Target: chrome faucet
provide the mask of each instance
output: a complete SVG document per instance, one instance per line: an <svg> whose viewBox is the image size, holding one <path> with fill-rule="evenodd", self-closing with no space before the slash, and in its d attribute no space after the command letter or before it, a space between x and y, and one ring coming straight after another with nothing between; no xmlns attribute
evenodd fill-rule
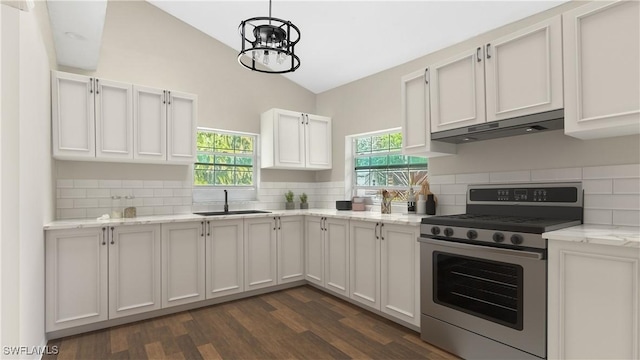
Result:
<svg viewBox="0 0 640 360"><path fill-rule="evenodd" d="M224 191L224 211L225 213L229 211L228 202L228 193L226 189Z"/></svg>

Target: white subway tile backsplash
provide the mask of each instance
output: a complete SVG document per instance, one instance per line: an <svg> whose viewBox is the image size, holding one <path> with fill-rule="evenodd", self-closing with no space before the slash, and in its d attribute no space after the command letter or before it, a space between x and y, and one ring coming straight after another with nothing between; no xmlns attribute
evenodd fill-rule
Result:
<svg viewBox="0 0 640 360"><path fill-rule="evenodd" d="M443 184L451 184L455 183L455 175L436 175L432 176L429 176L428 178L430 185Z"/></svg>
<svg viewBox="0 0 640 360"><path fill-rule="evenodd" d="M163 205L183 205L182 203L182 199L179 197L164 197L166 198L162 198L162 201Z"/></svg>
<svg viewBox="0 0 640 360"><path fill-rule="evenodd" d="M444 205L438 204L436 208L436 215L448 215L461 214L465 213L465 206L451 205Z"/></svg>
<svg viewBox="0 0 640 360"><path fill-rule="evenodd" d="M57 199L57 209L70 209L74 208L74 199Z"/></svg>
<svg viewBox="0 0 640 360"><path fill-rule="evenodd" d="M111 190L109 189L95 189L91 188L86 190L86 194L87 198L110 198L111 196Z"/></svg>
<svg viewBox="0 0 640 360"><path fill-rule="evenodd" d="M464 195L456 195L456 205L465 205L466 207L466 194Z"/></svg>
<svg viewBox="0 0 640 360"><path fill-rule="evenodd" d="M531 181L573 181L582 179L582 168L566 168L562 169L556 169L534 170L531 171Z"/></svg>
<svg viewBox="0 0 640 360"><path fill-rule="evenodd" d="M142 207L137 207L136 212L136 216L147 216L154 215L154 207L150 206L140 206Z"/></svg>
<svg viewBox="0 0 640 360"><path fill-rule="evenodd" d="M74 188L74 181L72 180L60 179L56 181L56 185L58 189L65 188Z"/></svg>
<svg viewBox="0 0 640 360"><path fill-rule="evenodd" d="M74 208L93 208L98 207L98 199L75 199L74 202Z"/></svg>
<svg viewBox="0 0 640 360"><path fill-rule="evenodd" d="M97 218L105 214L109 214L110 216L111 210L110 208L89 208L87 209L86 210L86 216L89 218Z"/></svg>
<svg viewBox="0 0 640 360"><path fill-rule="evenodd" d="M144 198L143 201L144 206L158 206L163 205L163 203L162 198L158 198L152 197L154 198Z"/></svg>
<svg viewBox="0 0 640 360"><path fill-rule="evenodd" d="M640 211L636 210L613 210L613 223L617 225L636 226L640 226Z"/></svg>
<svg viewBox="0 0 640 360"><path fill-rule="evenodd" d="M86 189L65 188L61 188L60 191L60 198L86 198Z"/></svg>
<svg viewBox="0 0 640 360"><path fill-rule="evenodd" d="M112 188L110 189L121 188L122 186L122 181L120 180L99 180L99 187L102 188Z"/></svg>
<svg viewBox="0 0 640 360"><path fill-rule="evenodd" d="M604 210L584 209L584 218L583 222L587 224L610 225L612 224L612 210Z"/></svg>
<svg viewBox="0 0 640 360"><path fill-rule="evenodd" d="M584 204L585 209L608 209L631 210L636 210L640 209L640 197L636 196L620 195L585 195Z"/></svg>
<svg viewBox="0 0 640 360"><path fill-rule="evenodd" d="M113 196L120 197L124 202L124 197L127 196L129 196L133 194L133 189L123 189L125 188L120 189L114 188L116 189L111 189L111 197L115 197Z"/></svg>
<svg viewBox="0 0 640 360"><path fill-rule="evenodd" d="M73 187L78 188L98 188L99 184L98 180L94 180L76 179L77 180L73 180Z"/></svg>
<svg viewBox="0 0 640 360"><path fill-rule="evenodd" d="M447 205L456 205L456 195L446 195L442 194L437 196L438 202L438 206Z"/></svg>
<svg viewBox="0 0 640 360"><path fill-rule="evenodd" d="M133 189L133 196L135 196L137 198L142 198L153 197L154 195L154 189Z"/></svg>
<svg viewBox="0 0 640 360"><path fill-rule="evenodd" d="M605 179L628 178L640 178L640 164L629 164L625 165L613 165L609 166L587 167L583 168L583 179Z"/></svg>
<svg viewBox="0 0 640 360"><path fill-rule="evenodd" d="M601 180L583 180L582 183L585 194L612 194L613 185L613 181L610 179L605 179Z"/></svg>
<svg viewBox="0 0 640 360"><path fill-rule="evenodd" d="M527 182L531 181L531 172L527 170L523 171L499 172L490 173L490 183L501 183L522 182Z"/></svg>
<svg viewBox="0 0 640 360"><path fill-rule="evenodd" d="M169 189L171 188L167 189L154 189L154 197L166 197L173 196L173 189Z"/></svg>
<svg viewBox="0 0 640 360"><path fill-rule="evenodd" d="M157 206L153 208L153 215L169 215L173 213L173 207L171 206Z"/></svg>
<svg viewBox="0 0 640 360"><path fill-rule="evenodd" d="M113 204L113 202L111 198L102 198L98 199L98 206L104 208L111 208Z"/></svg>
<svg viewBox="0 0 640 360"><path fill-rule="evenodd" d="M143 187L146 188L163 188L163 181L159 180L144 180L143 183Z"/></svg>
<svg viewBox="0 0 640 360"><path fill-rule="evenodd" d="M489 183L490 179L489 177L489 173L474 173L470 174L455 174L455 182L461 184L478 184Z"/></svg>
<svg viewBox="0 0 640 360"><path fill-rule="evenodd" d="M459 184L451 185L444 184L440 185L440 193L443 194L466 194L467 190L467 185L465 184Z"/></svg>
<svg viewBox="0 0 640 360"><path fill-rule="evenodd" d="M634 178L630 179L613 179L613 194L640 194L640 178Z"/></svg>
<svg viewBox="0 0 640 360"><path fill-rule="evenodd" d="M190 197L181 197L181 204L184 205L191 205L193 204L193 200L192 197L188 196Z"/></svg>
<svg viewBox="0 0 640 360"><path fill-rule="evenodd" d="M188 214L192 213L192 211L191 206L173 206L173 214Z"/></svg>
<svg viewBox="0 0 640 360"><path fill-rule="evenodd" d="M183 182L181 181L163 181L163 186L165 189L168 188L183 188Z"/></svg>
<svg viewBox="0 0 640 360"><path fill-rule="evenodd" d="M189 196L189 197L192 196L192 190L190 189L172 189L172 196L176 197Z"/></svg>
<svg viewBox="0 0 640 360"><path fill-rule="evenodd" d="M85 218L87 217L86 213L86 209L60 209L60 219L70 219Z"/></svg>

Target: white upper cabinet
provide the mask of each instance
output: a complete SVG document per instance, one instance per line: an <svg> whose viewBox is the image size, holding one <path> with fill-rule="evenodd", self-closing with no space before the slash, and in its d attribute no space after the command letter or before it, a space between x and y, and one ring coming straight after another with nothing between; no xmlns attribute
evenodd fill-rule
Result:
<svg viewBox="0 0 640 360"><path fill-rule="evenodd" d="M52 76L52 101L53 157L61 159L71 159L88 160L93 158L104 159L133 159L133 140L132 105L131 96L132 86L128 84L85 76L53 71Z"/></svg>
<svg viewBox="0 0 640 360"><path fill-rule="evenodd" d="M152 88L62 72L52 71L52 120L53 156L58 159L67 160L90 160L120 162L191 164L195 161L196 149L197 107L197 95Z"/></svg>
<svg viewBox="0 0 640 360"><path fill-rule="evenodd" d="M484 49L485 61L486 112L487 122L563 108L562 77L562 30L561 17L557 16L545 21L493 41L485 45Z"/></svg>
<svg viewBox="0 0 640 360"><path fill-rule="evenodd" d="M271 109L261 115L261 168L311 170L330 169L332 165L331 124L331 118L280 109Z"/></svg>
<svg viewBox="0 0 640 360"><path fill-rule="evenodd" d="M430 66L429 76L431 88L430 96L431 106L431 132L435 132L457 128L485 122L484 77L484 64L482 56L482 48L469 50L455 57Z"/></svg>
<svg viewBox="0 0 640 360"><path fill-rule="evenodd" d="M168 91L167 118L167 160L172 163L181 162L190 164L195 162L196 156L196 140L197 118L197 96L192 94L181 93L173 91Z"/></svg>
<svg viewBox="0 0 640 360"><path fill-rule="evenodd" d="M428 69L424 69L407 75L402 77L401 82L402 117L403 149L403 154L412 154L430 157L455 154L456 148L454 144L450 144L431 141L430 98L430 92L428 74Z"/></svg>
<svg viewBox="0 0 640 360"><path fill-rule="evenodd" d="M565 99L565 134L578 138L589 139L640 133L640 53L640 3L636 1L620 1L618 2L592 2L567 12L563 15L564 73Z"/></svg>
<svg viewBox="0 0 640 360"><path fill-rule="evenodd" d="M166 90L151 88L140 86L134 86L134 124L136 137L134 158L155 161L166 161L166 135L167 127L166 118L167 114L166 109L167 98Z"/></svg>
<svg viewBox="0 0 640 360"><path fill-rule="evenodd" d="M555 17L466 51L454 57L430 66L429 70L431 109L431 132L444 131L493 121L555 110L563 108L562 57L562 25L560 16Z"/></svg>

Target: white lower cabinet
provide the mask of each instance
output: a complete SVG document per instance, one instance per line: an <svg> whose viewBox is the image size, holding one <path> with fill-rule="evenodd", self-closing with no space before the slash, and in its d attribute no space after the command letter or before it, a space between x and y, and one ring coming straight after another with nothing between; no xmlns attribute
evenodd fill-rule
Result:
<svg viewBox="0 0 640 360"><path fill-rule="evenodd" d="M162 308L200 301L205 299L205 252L204 221L199 222L177 223L162 224Z"/></svg>
<svg viewBox="0 0 640 360"><path fill-rule="evenodd" d="M311 282L340 295L349 296L349 220L322 217L306 216L305 239L306 249L305 260L305 278Z"/></svg>
<svg viewBox="0 0 640 360"><path fill-rule="evenodd" d="M208 299L244 292L244 223L243 219L232 219L230 220L210 220L206 221L206 228L202 228L202 233L206 238L206 298Z"/></svg>
<svg viewBox="0 0 640 360"><path fill-rule="evenodd" d="M277 254L276 250L277 244L276 238L277 224L277 217L262 217L258 218L244 219L244 279L245 283L244 290L247 291L272 286L277 284Z"/></svg>
<svg viewBox="0 0 640 360"><path fill-rule="evenodd" d="M417 240L420 230L414 226L387 224L380 222L351 221L350 260L351 289L350 294L351 299L381 311L406 322L419 326L420 321L419 298L419 248Z"/></svg>
<svg viewBox="0 0 640 360"><path fill-rule="evenodd" d="M277 236L278 264L277 268L278 278L278 284L281 284L304 279L304 223L303 216L277 217Z"/></svg>
<svg viewBox="0 0 640 360"><path fill-rule="evenodd" d="M110 319L161 309L161 232L160 225L131 225L133 226L110 227L109 256L109 315Z"/></svg>
<svg viewBox="0 0 640 360"><path fill-rule="evenodd" d="M640 355L640 250L636 247L615 246L592 244L580 242L556 241L549 239L548 259L548 359L637 359Z"/></svg>
<svg viewBox="0 0 640 360"><path fill-rule="evenodd" d="M106 231L99 228L77 229L46 231L45 261L46 271L45 275L46 311L46 331L49 332L102 321L108 320L108 252Z"/></svg>

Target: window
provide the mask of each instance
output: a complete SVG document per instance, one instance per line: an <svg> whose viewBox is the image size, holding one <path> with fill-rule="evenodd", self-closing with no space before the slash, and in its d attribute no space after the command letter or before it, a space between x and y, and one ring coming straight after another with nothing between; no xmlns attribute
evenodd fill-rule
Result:
<svg viewBox="0 0 640 360"><path fill-rule="evenodd" d="M398 194L394 201L406 201L409 185L416 191L420 190L419 185L427 178L428 162L426 157L406 156L402 154L402 133L396 130L353 137L353 188L358 196L373 196L378 199L380 189L396 190Z"/></svg>
<svg viewBox="0 0 640 360"><path fill-rule="evenodd" d="M257 135L251 134L203 128L198 128L197 135L197 158L194 168L194 184L198 192L201 201L212 200L218 200L220 194L213 196L206 196L207 189L217 189L216 194L222 189L234 188L235 199L255 199L256 189L256 157ZM194 197L194 202L199 200Z"/></svg>

